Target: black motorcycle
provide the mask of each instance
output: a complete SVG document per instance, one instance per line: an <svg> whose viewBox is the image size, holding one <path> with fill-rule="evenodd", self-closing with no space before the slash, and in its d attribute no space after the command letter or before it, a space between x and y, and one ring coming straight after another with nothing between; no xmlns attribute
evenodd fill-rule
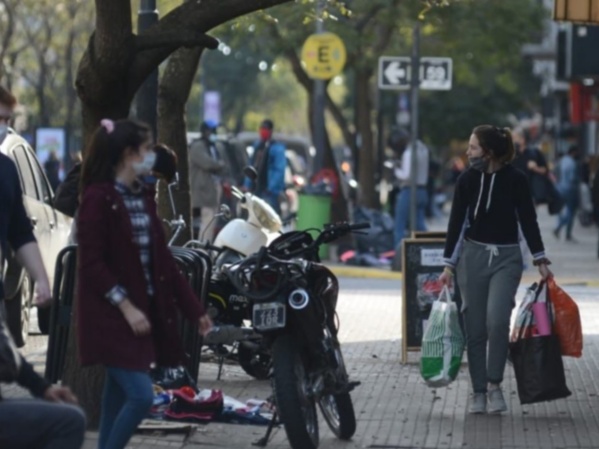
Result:
<svg viewBox="0 0 599 449"><path fill-rule="evenodd" d="M356 429L355 415L350 393L358 383L349 380L337 334L339 327L336 305L339 287L337 279L330 270L318 262L318 247L351 232L369 227L369 223L357 224L340 223L326 226L315 240L308 231L294 231L281 236L256 254L226 268L225 271L235 288L252 302L252 324L256 332L263 336L263 343L270 348L272 357L272 381L277 410L293 449L316 449L320 443L316 407L317 403L327 423L336 436L341 439L351 439ZM272 425L260 444L267 444Z"/></svg>

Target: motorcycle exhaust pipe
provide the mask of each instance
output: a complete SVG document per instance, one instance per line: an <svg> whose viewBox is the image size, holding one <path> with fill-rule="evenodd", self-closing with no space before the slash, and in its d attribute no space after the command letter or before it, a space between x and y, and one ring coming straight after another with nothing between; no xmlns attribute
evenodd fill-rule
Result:
<svg viewBox="0 0 599 449"><path fill-rule="evenodd" d="M296 289L289 294L288 300L290 307L296 310L301 310L305 308L309 303L310 299L309 295L307 291L303 289Z"/></svg>

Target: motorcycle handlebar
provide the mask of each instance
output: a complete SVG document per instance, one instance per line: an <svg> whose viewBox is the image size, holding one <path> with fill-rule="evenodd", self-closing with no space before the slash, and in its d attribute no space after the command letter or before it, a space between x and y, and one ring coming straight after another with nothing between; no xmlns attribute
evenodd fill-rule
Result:
<svg viewBox="0 0 599 449"><path fill-rule="evenodd" d="M360 222L362 223L357 223L349 225L350 230L353 231L360 230L369 229L371 226L369 222Z"/></svg>

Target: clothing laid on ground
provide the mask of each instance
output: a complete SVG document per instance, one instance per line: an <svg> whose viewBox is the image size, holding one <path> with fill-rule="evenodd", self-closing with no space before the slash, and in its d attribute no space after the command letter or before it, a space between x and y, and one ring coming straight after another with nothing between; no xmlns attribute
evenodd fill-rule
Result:
<svg viewBox="0 0 599 449"><path fill-rule="evenodd" d="M519 245L519 223L534 259L539 259L546 256L528 183L525 174L508 164L493 173L488 173L469 168L459 177L455 190L444 254L445 264L455 268L464 239L493 246L504 245Z"/></svg>

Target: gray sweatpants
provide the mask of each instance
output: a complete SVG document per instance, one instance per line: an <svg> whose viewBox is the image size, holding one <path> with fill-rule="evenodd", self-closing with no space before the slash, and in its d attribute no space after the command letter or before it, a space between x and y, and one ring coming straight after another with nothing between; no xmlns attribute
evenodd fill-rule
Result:
<svg viewBox="0 0 599 449"><path fill-rule="evenodd" d="M519 245L497 246L465 241L457 268L457 281L462 295L464 319L467 336L467 351L470 376L474 392L487 392L487 383L498 384L502 382L508 351L510 318L515 302L515 296L523 273L523 261Z"/></svg>

